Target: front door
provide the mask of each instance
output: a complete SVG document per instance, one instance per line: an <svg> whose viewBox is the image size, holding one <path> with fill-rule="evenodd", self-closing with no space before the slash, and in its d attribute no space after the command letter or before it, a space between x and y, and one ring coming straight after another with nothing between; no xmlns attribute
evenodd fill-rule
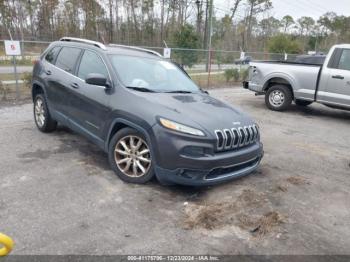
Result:
<svg viewBox="0 0 350 262"><path fill-rule="evenodd" d="M342 52L338 60L335 64L335 68L329 69L328 82L326 89L327 95L327 100L332 103L343 106L350 107L350 49L342 49Z"/></svg>
<svg viewBox="0 0 350 262"><path fill-rule="evenodd" d="M109 91L103 86L91 85L86 83L85 80L88 74L93 73L98 73L104 75L110 81L109 73L101 57L93 51L89 50L85 50L81 58L80 63L77 69L76 77L70 85L75 86L74 94L70 99L70 112L72 125L74 125L82 131L95 138L102 140L103 129L110 111L109 104Z"/></svg>

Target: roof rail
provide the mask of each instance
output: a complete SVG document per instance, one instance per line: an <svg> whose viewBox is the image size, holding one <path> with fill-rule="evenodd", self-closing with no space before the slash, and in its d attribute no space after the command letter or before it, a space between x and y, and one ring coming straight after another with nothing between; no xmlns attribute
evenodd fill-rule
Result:
<svg viewBox="0 0 350 262"><path fill-rule="evenodd" d="M131 49L147 52L160 57L164 57L161 54L157 52L152 50L146 49L140 47L132 46L123 45L115 44L109 44L109 46L114 47L119 47Z"/></svg>
<svg viewBox="0 0 350 262"><path fill-rule="evenodd" d="M79 38L69 37L63 37L58 41L63 41L76 42L88 44L93 45L100 48L104 50L106 50L106 46L103 43L95 41Z"/></svg>

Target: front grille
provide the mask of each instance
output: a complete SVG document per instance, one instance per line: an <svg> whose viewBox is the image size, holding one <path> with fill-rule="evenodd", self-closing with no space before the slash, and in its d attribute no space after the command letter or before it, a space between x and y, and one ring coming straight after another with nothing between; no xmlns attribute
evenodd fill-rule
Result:
<svg viewBox="0 0 350 262"><path fill-rule="evenodd" d="M246 126L235 128L219 130L215 130L216 138L216 147L217 151L222 151L229 150L246 146L256 142L259 136L259 131L257 126L255 125L248 125L250 126Z"/></svg>

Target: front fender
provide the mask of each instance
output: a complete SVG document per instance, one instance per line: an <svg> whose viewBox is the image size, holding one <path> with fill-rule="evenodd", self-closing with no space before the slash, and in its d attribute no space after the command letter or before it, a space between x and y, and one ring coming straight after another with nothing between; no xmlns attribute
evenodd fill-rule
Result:
<svg viewBox="0 0 350 262"><path fill-rule="evenodd" d="M113 131L115 126L121 124L124 126L127 126L133 128L141 133L145 136L147 141L145 141L149 144L151 152L154 156L155 152L154 144L155 138L152 130L152 126L150 125L144 120L136 116L130 114L124 113L123 112L122 117L119 113L115 118L114 117L110 124L108 129L104 147L105 151L108 152L109 150L109 143L114 133Z"/></svg>

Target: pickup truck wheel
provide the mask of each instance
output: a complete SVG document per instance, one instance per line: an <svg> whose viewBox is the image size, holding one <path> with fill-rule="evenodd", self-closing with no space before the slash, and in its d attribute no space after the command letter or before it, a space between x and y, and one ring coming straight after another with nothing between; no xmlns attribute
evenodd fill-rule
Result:
<svg viewBox="0 0 350 262"><path fill-rule="evenodd" d="M119 178L126 182L143 184L149 181L154 177L153 164L150 148L145 137L140 133L134 129L130 128L124 128L116 133L111 140L109 148L109 161L112 168Z"/></svg>
<svg viewBox="0 0 350 262"><path fill-rule="evenodd" d="M41 94L37 94L34 99L34 108L33 108L35 124L40 131L46 133L51 132L55 130L57 126L57 122L51 118L46 102L45 97Z"/></svg>
<svg viewBox="0 0 350 262"><path fill-rule="evenodd" d="M270 87L266 93L265 98L265 102L268 108L275 111L283 111L287 109L291 104L292 100L292 94L289 88L283 85L277 85Z"/></svg>
<svg viewBox="0 0 350 262"><path fill-rule="evenodd" d="M295 104L299 106L307 106L313 103L312 101L300 100L295 100Z"/></svg>

